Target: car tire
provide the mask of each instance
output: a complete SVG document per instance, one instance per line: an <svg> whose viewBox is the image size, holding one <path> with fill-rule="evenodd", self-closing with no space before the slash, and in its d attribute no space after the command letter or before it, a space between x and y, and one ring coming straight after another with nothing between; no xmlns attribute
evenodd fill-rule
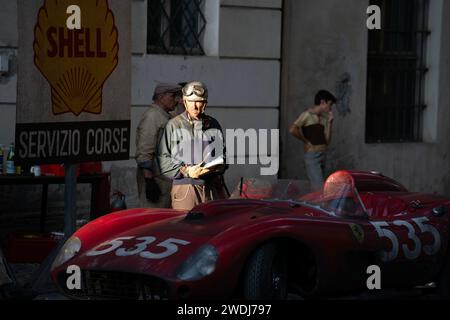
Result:
<svg viewBox="0 0 450 320"><path fill-rule="evenodd" d="M250 300L267 300L286 299L287 297L288 279L288 264L287 255L282 248L274 243L268 243L263 245L259 248L251 255L246 267L244 279L244 298Z"/></svg>

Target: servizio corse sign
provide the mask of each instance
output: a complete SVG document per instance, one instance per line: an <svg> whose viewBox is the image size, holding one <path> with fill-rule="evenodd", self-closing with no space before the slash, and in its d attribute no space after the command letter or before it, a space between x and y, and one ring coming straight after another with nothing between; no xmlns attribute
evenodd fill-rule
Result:
<svg viewBox="0 0 450 320"><path fill-rule="evenodd" d="M116 0L45 0L37 1L19 0L19 64L16 127L16 154L19 161L29 163L70 163L90 161L129 159L130 133L131 59L130 46L130 1Z"/></svg>

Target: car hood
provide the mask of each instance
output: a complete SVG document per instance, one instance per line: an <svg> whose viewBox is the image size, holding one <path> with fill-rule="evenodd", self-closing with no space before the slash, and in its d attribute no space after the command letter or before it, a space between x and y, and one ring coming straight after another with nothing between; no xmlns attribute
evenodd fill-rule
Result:
<svg viewBox="0 0 450 320"><path fill-rule="evenodd" d="M111 270L136 273L151 274L166 277L172 277L178 266L197 249L203 244L207 243L210 237L204 234L196 233L196 228L191 228L187 225L183 223L184 218L179 217L177 218L139 226L117 234L110 235L107 240L95 246L84 251L77 257L76 262L82 269L101 270ZM111 247L105 243L110 242L117 239L123 243L116 249L102 254L98 254L106 248ZM123 249L121 255L118 251Z"/></svg>
<svg viewBox="0 0 450 320"><path fill-rule="evenodd" d="M179 216L137 226L115 234L109 234L106 240L100 243L110 242L115 239L124 237L132 239L125 239L119 249L124 248L130 252L139 250L139 245L144 246L143 250L135 254L125 255L118 255L116 250L93 256L91 250L100 251L109 246L98 243L91 248L87 248L78 255L76 262L80 267L95 270L116 270L157 275L170 278L174 277L177 270L185 260L203 245L213 242L214 238L232 228L238 228L242 225L248 225L255 216L277 217L281 215L291 213L292 207L287 203L274 204L269 201L250 200L240 201L227 200L226 205L219 201L197 206L186 215ZM169 243L173 252L164 258L150 259L142 256L142 252L149 252L157 254L164 253L168 249L163 245ZM148 244L144 242L154 236L154 241Z"/></svg>

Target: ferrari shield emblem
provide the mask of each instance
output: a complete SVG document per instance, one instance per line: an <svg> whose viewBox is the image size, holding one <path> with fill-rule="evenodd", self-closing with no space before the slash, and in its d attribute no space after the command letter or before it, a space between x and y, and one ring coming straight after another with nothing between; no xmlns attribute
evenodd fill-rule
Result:
<svg viewBox="0 0 450 320"><path fill-rule="evenodd" d="M354 236L359 243L362 243L364 240L364 232L363 228L359 225L357 224L353 224L353 223L349 225L352 232Z"/></svg>

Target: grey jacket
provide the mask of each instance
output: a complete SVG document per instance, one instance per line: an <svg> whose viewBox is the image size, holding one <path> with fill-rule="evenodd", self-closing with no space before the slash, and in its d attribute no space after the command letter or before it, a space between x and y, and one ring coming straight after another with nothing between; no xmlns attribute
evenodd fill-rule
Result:
<svg viewBox="0 0 450 320"><path fill-rule="evenodd" d="M185 112L168 121L163 133L159 144L158 153L159 166L162 174L173 179L173 184L203 184L210 179L224 172L226 166L220 171L209 174L201 179L185 178L179 169L184 165L193 165L201 163L203 161L208 162L218 157L222 157L224 164L226 159L225 150L225 146L222 129L218 121L212 117L206 115L200 120L190 120L186 112Z"/></svg>

